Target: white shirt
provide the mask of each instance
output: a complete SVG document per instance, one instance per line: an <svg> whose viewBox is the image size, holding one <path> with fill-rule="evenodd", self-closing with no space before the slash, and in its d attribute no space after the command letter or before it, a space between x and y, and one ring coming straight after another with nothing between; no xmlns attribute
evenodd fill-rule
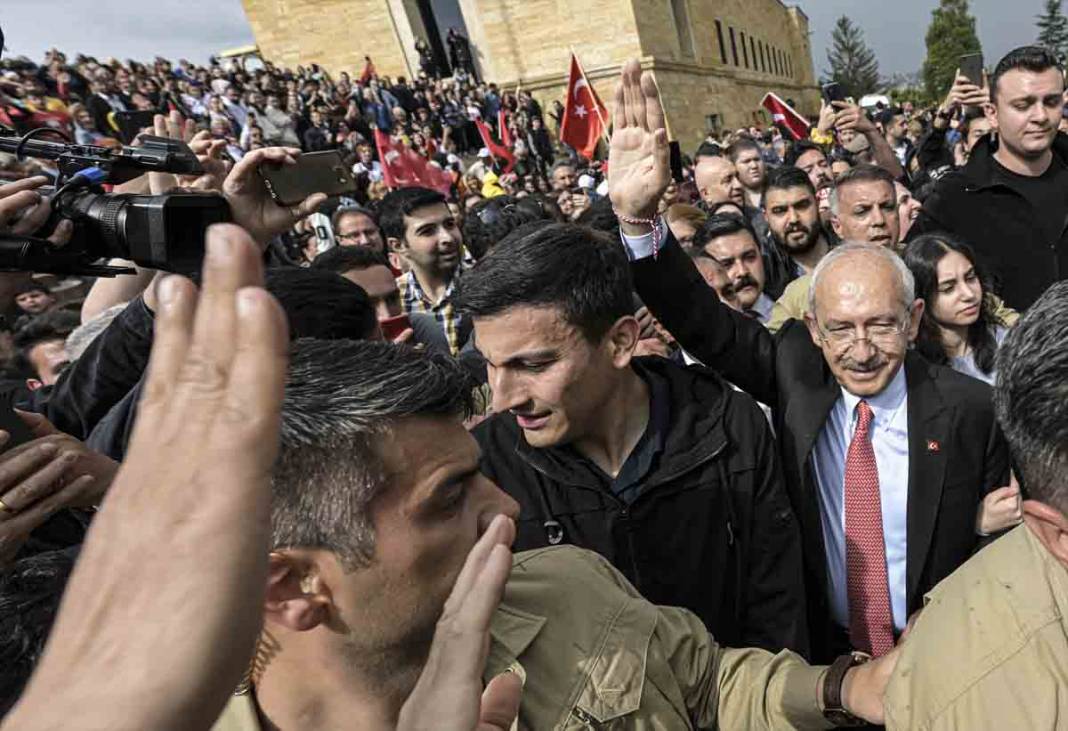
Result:
<svg viewBox="0 0 1068 731"><path fill-rule="evenodd" d="M907 619L906 585L908 476L909 458L907 406L907 386L904 367L902 366L883 392L865 399L873 412L873 420L870 432L878 473L891 610L895 627L899 632L904 629ZM856 408L861 399L841 388L841 392L818 437L813 454L827 566L832 617L841 627L849 628L849 615L846 567L844 478L847 453L857 424Z"/></svg>

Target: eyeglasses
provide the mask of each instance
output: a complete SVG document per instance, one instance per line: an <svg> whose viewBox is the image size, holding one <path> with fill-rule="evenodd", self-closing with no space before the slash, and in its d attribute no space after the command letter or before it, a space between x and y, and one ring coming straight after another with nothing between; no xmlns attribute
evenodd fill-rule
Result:
<svg viewBox="0 0 1068 731"><path fill-rule="evenodd" d="M860 340L866 340L874 347L881 349L897 345L899 336L906 331L909 322L907 318L903 321L896 321L892 323L876 323L866 327L866 335L862 337L858 336L856 328L848 325L826 330L821 324L817 323L817 328L824 343L830 345L837 351L846 351L852 349Z"/></svg>

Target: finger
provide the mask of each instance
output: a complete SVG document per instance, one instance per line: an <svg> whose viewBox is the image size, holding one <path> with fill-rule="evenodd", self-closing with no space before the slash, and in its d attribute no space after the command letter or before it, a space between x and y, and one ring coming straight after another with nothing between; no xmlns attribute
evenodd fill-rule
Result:
<svg viewBox="0 0 1068 731"><path fill-rule="evenodd" d="M506 731L510 729L518 714L522 698L523 684L522 678L515 672L507 672L494 677L488 684L482 695L478 731Z"/></svg>
<svg viewBox="0 0 1068 731"><path fill-rule="evenodd" d="M45 176L32 176L34 177L25 178L8 184L0 185L0 200L21 192L31 191L48 183L49 179Z"/></svg>
<svg viewBox="0 0 1068 731"><path fill-rule="evenodd" d="M301 219L306 217L317 211L316 210L327 200L328 196L324 193L314 193L306 198L304 201L295 208L296 218Z"/></svg>
<svg viewBox="0 0 1068 731"><path fill-rule="evenodd" d="M835 108L840 110L842 109L846 109L850 107L849 103L845 101L832 101L831 106Z"/></svg>
<svg viewBox="0 0 1068 731"><path fill-rule="evenodd" d="M196 121L193 119L186 119L182 129L182 134L181 139L187 143L191 141L196 133Z"/></svg>
<svg viewBox="0 0 1068 731"><path fill-rule="evenodd" d="M7 493L15 488L18 483L35 470L54 458L59 448L53 443L30 443L22 446L18 452L14 450L0 458L0 497L11 507L15 507L7 502Z"/></svg>
<svg viewBox="0 0 1068 731"><path fill-rule="evenodd" d="M72 221L68 219L63 219L56 227L53 232L49 235L47 240L59 247L65 246L70 240L74 231L74 226Z"/></svg>
<svg viewBox="0 0 1068 731"><path fill-rule="evenodd" d="M140 417L135 423L134 440L141 422L150 423L169 411L169 402L188 352L192 333L197 291L191 281L177 275L169 275L159 283L154 328L154 333L143 396L139 407Z"/></svg>
<svg viewBox="0 0 1068 731"><path fill-rule="evenodd" d="M461 604L473 585L476 578L480 573L494 546L500 544L505 537L505 523L511 522L505 515L498 515L491 522L489 526L470 551L446 603L446 612L451 605Z"/></svg>
<svg viewBox="0 0 1068 731"><path fill-rule="evenodd" d="M222 431L213 438L213 443L225 449L233 449L233 440L237 441L239 459L251 458L248 463L236 465L240 470L250 472L254 476L264 476L269 472L275 456L278 426L289 355L289 332L285 314L278 302L264 289L259 286L245 287L236 294L237 342L220 419L217 423Z"/></svg>
<svg viewBox="0 0 1068 731"><path fill-rule="evenodd" d="M27 507L20 512L3 521L5 527L17 532L23 532L28 533L43 523L60 509L73 505L79 505L85 502L83 498L92 488L94 481L93 477L86 475L78 478L47 496Z"/></svg>
<svg viewBox="0 0 1068 731"><path fill-rule="evenodd" d="M512 567L512 555L508 547L499 543L494 545L482 568L474 585L468 593L461 613L457 618L459 626L468 633L487 632L492 618L503 596L505 586Z"/></svg>
<svg viewBox="0 0 1068 731"><path fill-rule="evenodd" d="M26 424L34 438L38 438L61 433L44 415L33 412L21 410L22 409L14 409L17 416Z"/></svg>
<svg viewBox="0 0 1068 731"><path fill-rule="evenodd" d="M630 59L625 63L623 71L623 80L625 104L626 122L626 127L638 127L641 123L637 117L637 98L640 94L640 85L635 83L635 71L640 69L638 61L634 59Z"/></svg>
<svg viewBox="0 0 1068 731"><path fill-rule="evenodd" d="M1006 499L1014 498L1019 493L1018 489L1010 485L997 488L989 492L985 499L993 503L996 503Z"/></svg>
<svg viewBox="0 0 1068 731"><path fill-rule="evenodd" d="M655 131L665 127L665 118L662 103L657 85L652 72L647 72L641 76L641 87L645 110L645 128L650 131Z"/></svg>
<svg viewBox="0 0 1068 731"><path fill-rule="evenodd" d="M167 136L172 139L178 140L182 140L182 131L184 120L180 112L173 110L168 116L166 122Z"/></svg>
<svg viewBox="0 0 1068 731"><path fill-rule="evenodd" d="M31 190L25 190L13 194L0 201L0 226L18 222L27 214L27 210L38 205L42 199L39 193Z"/></svg>
<svg viewBox="0 0 1068 731"><path fill-rule="evenodd" d="M623 75L615 86L613 116L613 126L615 130L623 129L626 125L626 108Z"/></svg>
<svg viewBox="0 0 1068 731"><path fill-rule="evenodd" d="M8 508L16 512L20 512L40 500L57 491L63 485L62 478L64 474L76 461L77 455L70 453L55 456L54 448L52 455L46 463L25 477L16 485L7 491L2 497L3 501Z"/></svg>
<svg viewBox="0 0 1068 731"><path fill-rule="evenodd" d="M40 229L48 219L51 213L51 204L46 200L40 199L37 204L27 210L24 214L11 228L11 232L17 235L31 235Z"/></svg>
<svg viewBox="0 0 1068 731"><path fill-rule="evenodd" d="M233 167L226 180L226 185L228 189L235 187L240 190L253 180L259 166L266 162L280 162L284 160L287 154L280 148L262 148L250 152L242 157Z"/></svg>
<svg viewBox="0 0 1068 731"><path fill-rule="evenodd" d="M153 131L156 137L168 137L167 128L167 116L160 114L156 114L153 118Z"/></svg>
<svg viewBox="0 0 1068 731"><path fill-rule="evenodd" d="M411 328L407 328L400 333L393 341L396 344L403 344L411 341L414 336L414 330Z"/></svg>

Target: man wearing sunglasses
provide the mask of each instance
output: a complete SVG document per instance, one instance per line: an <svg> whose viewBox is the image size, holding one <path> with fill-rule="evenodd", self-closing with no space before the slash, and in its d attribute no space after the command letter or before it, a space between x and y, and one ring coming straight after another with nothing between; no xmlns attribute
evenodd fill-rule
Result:
<svg viewBox="0 0 1068 731"><path fill-rule="evenodd" d="M878 655L889 650L928 590L963 563L976 547L975 515L985 493L1008 482L1008 451L995 419L988 386L926 362L910 349L924 311L910 272L893 252L875 242L844 244L822 259L813 274L805 320L789 320L776 335L721 303L656 215L657 201L670 180L662 110L654 81L631 64L617 95L609 183L639 296L685 350L773 409L787 489L801 528L813 660L853 662L851 648Z"/></svg>

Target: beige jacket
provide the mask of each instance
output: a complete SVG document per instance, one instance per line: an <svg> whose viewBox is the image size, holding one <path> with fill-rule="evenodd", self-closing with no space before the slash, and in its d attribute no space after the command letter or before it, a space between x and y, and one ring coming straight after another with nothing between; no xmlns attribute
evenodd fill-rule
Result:
<svg viewBox="0 0 1068 731"><path fill-rule="evenodd" d="M680 608L658 607L641 598L634 589L602 556L573 547L561 546L516 554L505 596L492 624L492 642L485 677L490 678L517 664L526 679L518 727L535 731L585 729L671 730L680 729L827 729L817 697L825 667L809 667L800 657L785 651L775 655L756 649L727 649L719 647L696 616ZM241 696L231 701L213 731L260 731L251 696Z"/></svg>
<svg viewBox="0 0 1068 731"><path fill-rule="evenodd" d="M1068 728L1068 579L1068 570L1048 553L1024 524L989 545L932 590L925 599L927 603L907 639L885 697L887 728L917 731L936 731L953 729L1042 731Z"/></svg>

